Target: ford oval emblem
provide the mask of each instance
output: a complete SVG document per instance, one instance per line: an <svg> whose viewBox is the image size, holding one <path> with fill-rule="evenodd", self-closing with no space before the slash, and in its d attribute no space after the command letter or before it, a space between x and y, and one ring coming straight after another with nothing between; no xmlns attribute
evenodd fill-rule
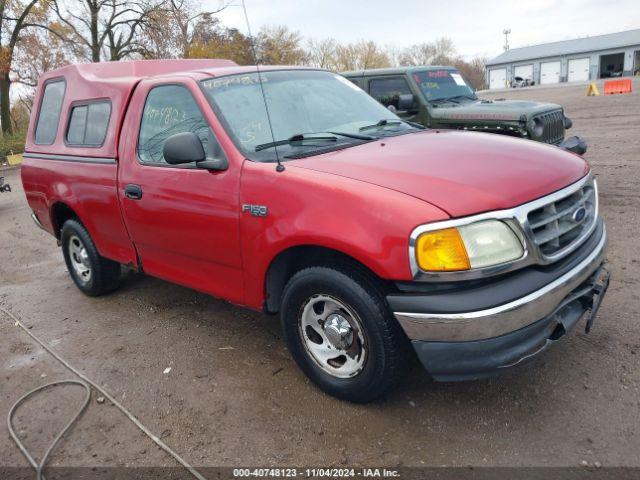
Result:
<svg viewBox="0 0 640 480"><path fill-rule="evenodd" d="M582 221L585 217L587 212L585 208L583 207L579 207L573 212L572 216L572 220L576 223L578 223Z"/></svg>

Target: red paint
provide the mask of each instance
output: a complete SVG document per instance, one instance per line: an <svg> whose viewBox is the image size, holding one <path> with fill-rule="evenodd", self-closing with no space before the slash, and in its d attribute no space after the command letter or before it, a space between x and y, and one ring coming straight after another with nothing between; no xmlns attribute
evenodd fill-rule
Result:
<svg viewBox="0 0 640 480"><path fill-rule="evenodd" d="M255 71L253 67L239 67L214 61L136 62L65 67L42 77L36 96L38 106L44 80L64 76L68 83L57 138L53 146L34 146L32 136L34 121L32 117L26 152L33 153L115 158L117 163L105 165L26 157L21 172L28 202L48 231L54 232L50 214L56 202L72 208L87 227L101 254L122 263L141 264L146 273L258 309L265 299L265 275L275 256L289 248L306 244L335 249L358 260L384 279L409 280L408 240L410 232L419 224L515 206L566 186L586 174L589 168L582 158L536 142L527 142L502 136L459 132L423 132L395 137L313 157L287 162L285 172L277 173L274 165L248 161L235 147L198 88L197 81L212 76ZM147 92L154 84L179 83L190 89L228 157L230 166L225 172L144 166L138 162L136 151L138 128ZM106 97L112 99L112 115L105 145L99 148L65 147L63 138L69 107L75 101ZM240 212L242 204L267 205L268 217L255 217ZM123 195L125 184L138 183L144 192L141 200L130 200Z"/></svg>

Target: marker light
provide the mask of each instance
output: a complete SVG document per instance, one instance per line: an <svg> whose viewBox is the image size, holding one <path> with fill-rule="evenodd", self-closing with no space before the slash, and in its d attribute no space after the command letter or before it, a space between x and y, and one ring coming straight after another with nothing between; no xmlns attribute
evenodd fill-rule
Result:
<svg viewBox="0 0 640 480"><path fill-rule="evenodd" d="M418 239L416 245L416 253L418 265L422 270L429 271L451 271L468 270L470 267L469 259L461 236L456 228L448 228L424 233Z"/></svg>
<svg viewBox="0 0 640 480"><path fill-rule="evenodd" d="M516 235L506 223L496 220L486 220L458 227L432 231L423 233L416 242L416 259L419 267L424 271L442 272L467 270L497 265L519 259L523 256L524 252L523 246Z"/></svg>

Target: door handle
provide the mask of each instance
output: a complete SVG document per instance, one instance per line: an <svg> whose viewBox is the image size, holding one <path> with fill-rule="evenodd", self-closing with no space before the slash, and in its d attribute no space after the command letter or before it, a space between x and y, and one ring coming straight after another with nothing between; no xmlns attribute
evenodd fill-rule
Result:
<svg viewBox="0 0 640 480"><path fill-rule="evenodd" d="M130 199L137 200L141 199L143 194L142 189L139 185L133 184L129 184L125 186L124 191L126 197Z"/></svg>

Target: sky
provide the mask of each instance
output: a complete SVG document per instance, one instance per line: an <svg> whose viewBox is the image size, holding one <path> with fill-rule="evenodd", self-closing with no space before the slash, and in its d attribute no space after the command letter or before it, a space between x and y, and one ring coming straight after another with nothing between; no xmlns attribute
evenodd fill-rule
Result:
<svg viewBox="0 0 640 480"><path fill-rule="evenodd" d="M483 0L245 0L251 28L254 34L264 25L285 25L300 32L304 37L317 39L331 37L341 42L354 42L362 39L373 40L382 45L400 48L418 43L429 42L445 35L453 40L459 53L467 59L479 55L491 58L501 53L504 45L503 29L510 28L509 43L511 48L587 36L591 36L640 28L640 0ZM232 4L218 15L226 26L237 28L246 33L247 29L240 0L232 0ZM215 9L222 0L204 0L201 5L206 9Z"/></svg>

